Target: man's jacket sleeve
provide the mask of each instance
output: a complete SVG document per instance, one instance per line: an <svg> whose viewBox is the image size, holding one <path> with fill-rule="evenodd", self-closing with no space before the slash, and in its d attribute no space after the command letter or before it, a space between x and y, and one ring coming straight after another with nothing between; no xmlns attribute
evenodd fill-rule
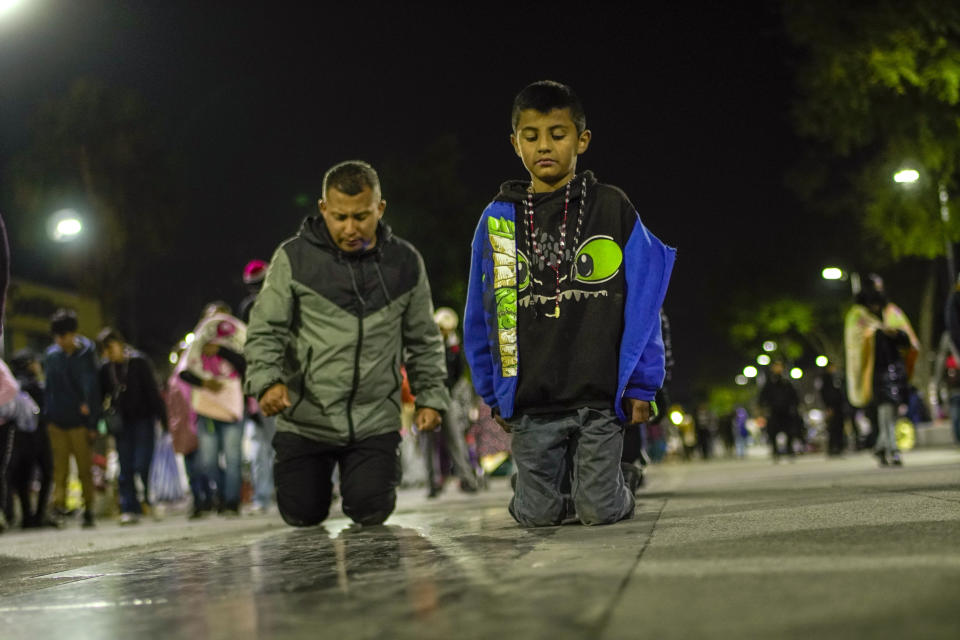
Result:
<svg viewBox="0 0 960 640"><path fill-rule="evenodd" d="M470 270L466 305L464 313L464 339L465 353L471 372L473 385L477 393L487 405L493 408L497 407L493 375L494 363L490 349L489 334L486 322L486 312L483 299L484 295L483 255L484 251L486 216L482 216L472 244L472 257Z"/></svg>
<svg viewBox="0 0 960 640"><path fill-rule="evenodd" d="M102 410L102 400L99 377L99 368L94 350L91 348L85 356L81 383L84 398L90 413L87 417L87 427L92 430L96 430Z"/></svg>
<svg viewBox="0 0 960 640"><path fill-rule="evenodd" d="M267 272L263 286L251 311L244 350L247 366L244 388L246 393L259 399L270 386L283 380L283 365L285 352L289 342L295 304L291 284L291 271L289 259L282 246L275 253Z"/></svg>
<svg viewBox="0 0 960 640"><path fill-rule="evenodd" d="M433 307L430 289L422 259L417 253L419 275L403 317L402 331L404 354L404 362L412 392L416 397L417 408L427 407L443 412L449 410L450 396L445 384L447 375L443 340L439 330L433 318Z"/></svg>

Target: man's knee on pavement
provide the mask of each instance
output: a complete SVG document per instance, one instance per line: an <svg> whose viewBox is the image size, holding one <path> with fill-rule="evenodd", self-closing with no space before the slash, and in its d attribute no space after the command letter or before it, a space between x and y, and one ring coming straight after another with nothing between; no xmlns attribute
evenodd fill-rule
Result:
<svg viewBox="0 0 960 640"><path fill-rule="evenodd" d="M596 501L581 497L575 501L577 514L581 523L588 526L597 525L612 524L621 520L631 518L634 512L635 502L632 495L626 494L630 503L629 507L625 508L622 501L613 499L613 495L600 504Z"/></svg>
<svg viewBox="0 0 960 640"><path fill-rule="evenodd" d="M327 518L329 511L329 504L306 505L304 504L290 504L290 501L278 496L278 509L283 519L288 525L298 527L305 527L314 526L322 522Z"/></svg>
<svg viewBox="0 0 960 640"><path fill-rule="evenodd" d="M556 526L561 524L564 514L564 506L562 501L556 504L549 502L538 504L530 505L528 501L518 501L515 496L509 503L509 512L520 525L526 527L535 527Z"/></svg>
<svg viewBox="0 0 960 640"><path fill-rule="evenodd" d="M395 491L391 491L376 495L358 499L349 499L344 495L343 512L356 523L366 526L381 525L392 513L395 507L396 497Z"/></svg>

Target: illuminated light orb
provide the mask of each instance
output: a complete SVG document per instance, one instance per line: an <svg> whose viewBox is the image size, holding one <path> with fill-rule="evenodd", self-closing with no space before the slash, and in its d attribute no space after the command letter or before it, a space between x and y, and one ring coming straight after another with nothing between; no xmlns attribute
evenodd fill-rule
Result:
<svg viewBox="0 0 960 640"><path fill-rule="evenodd" d="M763 343L763 350L767 352L774 352L777 348L777 343L773 341L769 340Z"/></svg>
<svg viewBox="0 0 960 640"><path fill-rule="evenodd" d="M191 333L186 334L184 341L187 345L191 344L195 339L195 334L191 332Z"/></svg>
<svg viewBox="0 0 960 640"><path fill-rule="evenodd" d="M820 355L816 358L815 362L818 367L826 367L830 360L824 355Z"/></svg>
<svg viewBox="0 0 960 640"><path fill-rule="evenodd" d="M771 360L770 356L766 354L760 354L757 358L757 363L762 366L766 366L770 364Z"/></svg>
<svg viewBox="0 0 960 640"><path fill-rule="evenodd" d="M740 386L744 386L748 383L749 379L745 376L742 374L738 374L735 378L735 383Z"/></svg>
<svg viewBox="0 0 960 640"><path fill-rule="evenodd" d="M801 379L803 376L803 372L799 367L795 367L790 370L790 377L793 379Z"/></svg>
<svg viewBox="0 0 960 640"><path fill-rule="evenodd" d="M754 378L758 375L758 371L756 367L752 366L746 366L743 370L742 375L748 378Z"/></svg>
<svg viewBox="0 0 960 640"><path fill-rule="evenodd" d="M172 351L169 355L169 362L172 364L177 364L179 357L177 353Z"/></svg>
<svg viewBox="0 0 960 640"><path fill-rule="evenodd" d="M681 411L675 410L670 413L670 418L671 422L675 425L680 425L683 421L684 415Z"/></svg>
<svg viewBox="0 0 960 640"><path fill-rule="evenodd" d="M840 268L834 267L827 267L822 270L822 278L826 280L839 280L843 278L843 272Z"/></svg>
<svg viewBox="0 0 960 640"><path fill-rule="evenodd" d="M920 175L918 171L914 169L903 169L894 174L894 181L898 183L914 183L919 179Z"/></svg>

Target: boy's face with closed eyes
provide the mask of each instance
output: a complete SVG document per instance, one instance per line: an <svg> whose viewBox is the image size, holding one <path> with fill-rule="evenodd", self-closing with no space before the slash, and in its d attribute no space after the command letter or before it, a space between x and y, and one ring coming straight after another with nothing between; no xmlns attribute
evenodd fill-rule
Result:
<svg viewBox="0 0 960 640"><path fill-rule="evenodd" d="M579 133L568 108L550 110L549 114L532 109L522 110L516 128L511 137L511 143L530 175L534 191L539 192L553 191L566 185L573 177L576 171L577 156L587 150L592 134L588 129Z"/></svg>

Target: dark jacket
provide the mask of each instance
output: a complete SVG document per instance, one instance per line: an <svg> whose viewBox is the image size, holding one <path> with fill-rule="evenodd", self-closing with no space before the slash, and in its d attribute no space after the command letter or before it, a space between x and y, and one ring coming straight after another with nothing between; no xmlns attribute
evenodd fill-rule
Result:
<svg viewBox="0 0 960 640"><path fill-rule="evenodd" d="M162 424L167 425L166 408L161 396L151 365L142 354L133 350L127 350L127 360L121 363L106 362L101 366L99 378L103 396L108 397L117 392L117 406L125 422L143 419L155 418L160 420Z"/></svg>
<svg viewBox="0 0 960 640"><path fill-rule="evenodd" d="M55 343L46 350L44 362L45 382L44 410L46 421L62 428L72 428L84 426L91 429L96 429L101 403L96 357L93 343L84 336L77 335L78 348L69 356ZM89 409L89 416L84 416L79 409L84 403Z"/></svg>
<svg viewBox="0 0 960 640"><path fill-rule="evenodd" d="M335 245L321 217L306 218L297 236L283 243L274 254L261 291L251 312L244 349L247 365L245 392L259 399L271 385L282 381L287 387L292 405L278 416L277 429L324 442L343 444L398 430L401 423L401 364L405 365L418 406L445 411L449 403L443 342L433 316L430 290L422 257L409 243L393 236L388 226L380 222L375 247L358 253L344 253Z"/></svg>
<svg viewBox="0 0 960 640"><path fill-rule="evenodd" d="M761 390L758 400L760 406L766 408L771 417L782 418L792 418L797 415L797 410L799 402L798 394L793 386L785 377L772 375Z"/></svg>

